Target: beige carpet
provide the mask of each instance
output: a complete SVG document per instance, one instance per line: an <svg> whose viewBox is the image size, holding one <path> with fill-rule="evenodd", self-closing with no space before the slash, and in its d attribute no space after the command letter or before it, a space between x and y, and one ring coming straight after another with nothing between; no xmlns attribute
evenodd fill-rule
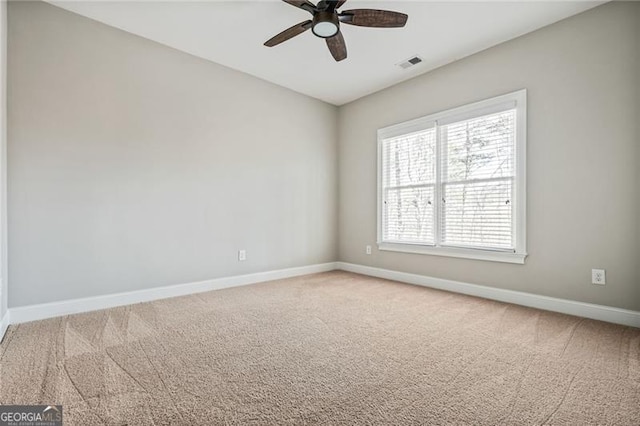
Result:
<svg viewBox="0 0 640 426"><path fill-rule="evenodd" d="M0 347L0 404L64 404L65 425L131 424L215 425L220 424L370 424L585 425L640 425L640 330L340 272L332 272L12 326Z"/></svg>

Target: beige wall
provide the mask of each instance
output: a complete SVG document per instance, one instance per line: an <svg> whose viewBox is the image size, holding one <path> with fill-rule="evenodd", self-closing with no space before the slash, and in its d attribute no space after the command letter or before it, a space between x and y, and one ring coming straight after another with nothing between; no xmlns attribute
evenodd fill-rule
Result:
<svg viewBox="0 0 640 426"><path fill-rule="evenodd" d="M126 291L337 260L337 108L324 103L42 3L12 2L9 6L9 281L9 303L11 307ZM237 262L237 249L246 248L249 261Z"/></svg>
<svg viewBox="0 0 640 426"><path fill-rule="evenodd" d="M7 164L6 160L7 106L6 85L7 81L7 65L6 61L7 55L7 0L0 0L0 321L7 311L8 304L7 279L7 249L6 245L7 235L6 195L7 181L6 177Z"/></svg>
<svg viewBox="0 0 640 426"><path fill-rule="evenodd" d="M339 159L339 256L342 261L587 302L640 310L640 135L638 129L640 118L640 3L610 3L477 54L340 108ZM365 253L365 244L376 245L376 130L385 126L522 88L528 89L528 258L525 265L517 265L409 254L375 251L369 257ZM606 268L607 284L603 287L590 284L592 268Z"/></svg>
<svg viewBox="0 0 640 426"><path fill-rule="evenodd" d="M620 3L608 4L434 71L337 109L306 97L42 3L15 2L9 5L9 179L10 307L125 291L335 260L343 261L552 296L640 310L640 4ZM528 88L528 258L525 266L419 255L375 251L365 256L365 244L376 245L376 130L381 127L522 88ZM589 284L591 267L607 268L607 286L601 287ZM247 248L249 260L243 264L236 261L237 249Z"/></svg>

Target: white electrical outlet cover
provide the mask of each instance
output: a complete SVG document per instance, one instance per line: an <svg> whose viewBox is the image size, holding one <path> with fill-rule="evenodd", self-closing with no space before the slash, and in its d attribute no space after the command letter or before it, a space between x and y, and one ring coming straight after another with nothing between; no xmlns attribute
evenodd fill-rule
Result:
<svg viewBox="0 0 640 426"><path fill-rule="evenodd" d="M607 284L606 283L606 274L604 269L592 269L592 284L603 285Z"/></svg>

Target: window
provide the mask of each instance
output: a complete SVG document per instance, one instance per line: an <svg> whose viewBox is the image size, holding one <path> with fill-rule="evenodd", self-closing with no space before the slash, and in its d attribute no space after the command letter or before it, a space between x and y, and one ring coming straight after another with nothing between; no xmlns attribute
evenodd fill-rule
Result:
<svg viewBox="0 0 640 426"><path fill-rule="evenodd" d="M526 256L525 220L526 90L516 92L378 130L378 249L517 263L523 263Z"/></svg>

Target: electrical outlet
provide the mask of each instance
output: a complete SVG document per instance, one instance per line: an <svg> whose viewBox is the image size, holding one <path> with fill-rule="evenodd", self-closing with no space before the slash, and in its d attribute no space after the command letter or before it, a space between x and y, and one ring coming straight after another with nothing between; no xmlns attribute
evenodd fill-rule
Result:
<svg viewBox="0 0 640 426"><path fill-rule="evenodd" d="M371 255L372 251L372 249L370 245L367 245L365 250L367 255Z"/></svg>
<svg viewBox="0 0 640 426"><path fill-rule="evenodd" d="M592 284L603 285L607 284L606 283L606 279L605 270L603 269L592 269Z"/></svg>
<svg viewBox="0 0 640 426"><path fill-rule="evenodd" d="M246 261L246 250L243 249L238 251L238 261Z"/></svg>

